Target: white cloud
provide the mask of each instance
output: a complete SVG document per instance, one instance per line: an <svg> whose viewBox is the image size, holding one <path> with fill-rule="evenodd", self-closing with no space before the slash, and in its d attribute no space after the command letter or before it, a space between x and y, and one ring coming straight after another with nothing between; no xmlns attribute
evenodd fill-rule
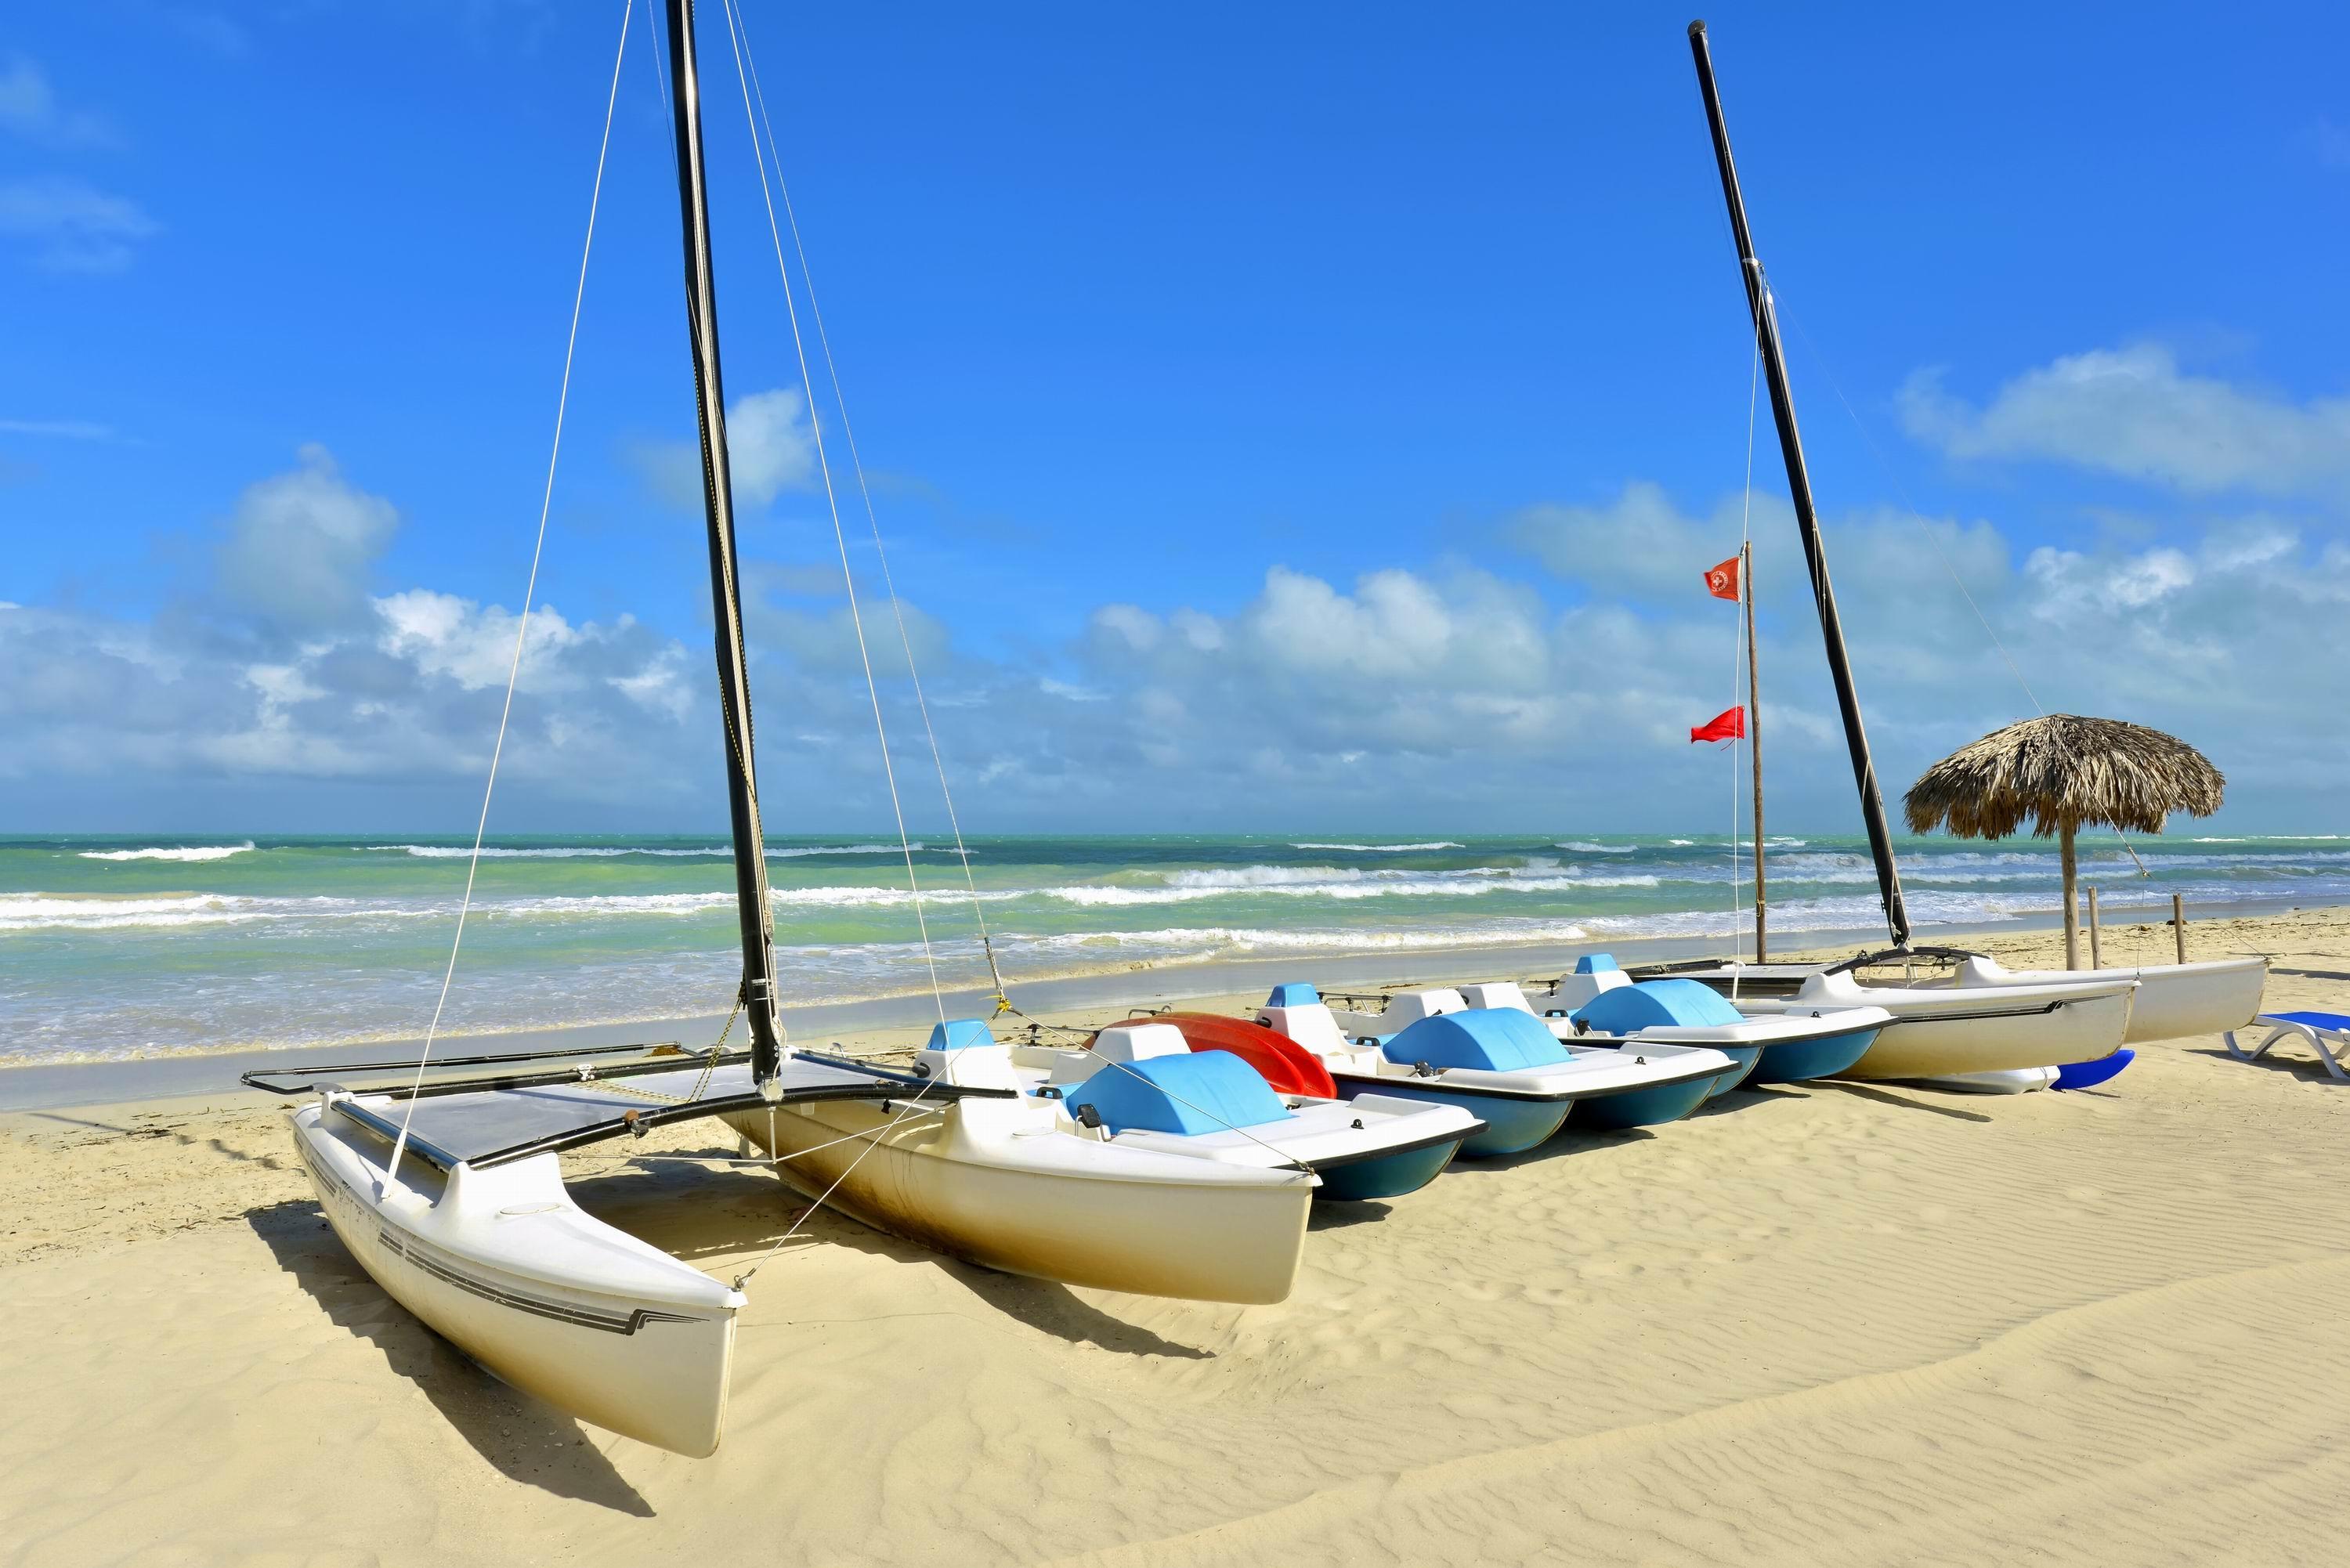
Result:
<svg viewBox="0 0 2350 1568"><path fill-rule="evenodd" d="M551 604L534 607L528 617L518 668L515 659L519 618L501 606L487 606L429 589L411 589L374 599L373 606L384 623L380 644L384 652L411 664L422 674L451 679L463 690L503 689L512 672L519 690L546 691L567 690L567 667L561 656L582 639Z"/></svg>
<svg viewBox="0 0 2350 1568"><path fill-rule="evenodd" d="M2350 398L2318 399L2298 403L2242 389L2227 381L2183 373L2168 348L2143 344L2062 358L2008 381L1979 410L1944 390L1939 370L1915 372L1898 395L1901 417L1909 433L1960 459L2043 459L2205 493L2241 489L2266 494L2338 493L2350 484Z"/></svg>
<svg viewBox="0 0 2350 1568"><path fill-rule="evenodd" d="M306 448L296 467L248 486L224 527L212 573L185 599L143 622L76 609L24 607L0 618L0 779L12 782L9 798L72 802L99 789L144 788L149 798L177 801L211 788L224 800L301 800L328 783L344 791L424 792L476 789L495 732L517 627L513 610L422 587L371 597L367 580L398 524L390 503L351 487L322 449ZM650 803L696 797L701 782L677 766L704 738L705 697L682 647L629 619L575 623L547 606L533 613L503 773L527 796Z"/></svg>
<svg viewBox="0 0 2350 1568"><path fill-rule="evenodd" d="M1531 553L1559 577L1604 587L1608 591L1680 597L1700 583L1705 568L1737 551L1741 539L1741 498L1726 497L1707 519L1683 515L1659 484L1635 480L1605 504L1546 504L1524 508L1509 520L1504 532L1510 543ZM1785 502L1765 491L1755 495L1750 524L1758 534L1779 528L1793 514Z"/></svg>
<svg viewBox="0 0 2350 1568"><path fill-rule="evenodd" d="M11 54L0 67L0 129L45 146L68 148L113 145L119 139L111 125L101 116L87 110L68 109L62 106L38 63L21 54Z"/></svg>
<svg viewBox="0 0 2350 1568"><path fill-rule="evenodd" d="M230 604L280 628L320 627L348 622L363 609L370 570L398 527L397 513L387 500L357 490L343 479L330 453L314 443L300 450L298 468L250 485L227 522L213 561L219 590Z"/></svg>
<svg viewBox="0 0 2350 1568"><path fill-rule="evenodd" d="M0 234L29 242L34 261L45 269L64 273L105 274L120 272L130 265L137 244L160 232L160 225L131 201L106 193L78 179L55 175L28 177L0 182Z"/></svg>
<svg viewBox="0 0 2350 1568"><path fill-rule="evenodd" d="M730 405L726 413L727 446L734 496L738 505L764 506L785 491L812 488L817 480L817 455L802 394L796 388L780 388L742 396ZM635 453L639 466L659 494L674 506L699 514L703 504L702 460L698 441L663 441L644 444Z"/></svg>
<svg viewBox="0 0 2350 1568"><path fill-rule="evenodd" d="M784 490L808 488L816 479L815 441L805 418L805 402L796 389L776 389L743 397L729 410L727 421L728 449L733 481L738 491L756 504L765 504Z"/></svg>
<svg viewBox="0 0 2350 1568"><path fill-rule="evenodd" d="M845 598L828 610L811 611L754 600L745 605L746 631L755 644L788 654L798 667L811 670L855 676L861 682L868 660L878 679L893 679L908 673L907 649L910 645L917 670L928 668L943 657L949 641L944 627L918 607L899 601L894 613L889 599L858 597L864 648L860 654L858 622L853 620Z"/></svg>
<svg viewBox="0 0 2350 1568"><path fill-rule="evenodd" d="M1690 826L1725 813L1730 763L1687 742L1687 728L1735 702L1736 610L1704 595L1698 571L1734 545L1738 498L1684 513L1657 486L1633 484L1611 503L1523 514L1524 572L1379 566L1343 583L1275 565L1246 601L1218 612L1168 602L1102 604L1071 642L993 661L954 644L942 622L906 607L941 751L972 829L1387 819L1505 827L1565 818ZM314 449L292 470L248 488L228 524L216 577L151 623L37 606L0 616L0 801L68 800L105 781L143 779L175 800L210 781L254 800L387 801L383 815L414 823L478 786L517 632L513 609L429 586L374 584L397 519L388 500L356 490ZM2252 514L2081 548L2016 549L1994 524L1871 510L1824 520L1881 771L1897 787L1949 749L2033 710L1934 555L1947 556L2044 704L2152 722L2204 747L2230 776L2239 799L2333 800L2350 753L2328 724L2350 657L2350 542L2327 524ZM604 803L633 821L715 820L719 775L706 632L680 641L626 618L577 622L549 605L534 613L506 756L508 822L564 803ZM869 701L836 570L776 578L794 592L748 606L769 804L781 823L886 821ZM1793 530L1780 511L1759 528L1764 731L1783 821L1850 822L1849 778ZM929 753L887 602L862 605L909 812L936 822Z"/></svg>

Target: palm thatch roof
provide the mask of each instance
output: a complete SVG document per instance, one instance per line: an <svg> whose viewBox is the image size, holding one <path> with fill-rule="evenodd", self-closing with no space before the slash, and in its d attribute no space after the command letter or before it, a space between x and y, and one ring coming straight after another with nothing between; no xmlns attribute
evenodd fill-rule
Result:
<svg viewBox="0 0 2350 1568"><path fill-rule="evenodd" d="M1999 838L2013 834L2028 816L2038 837L2092 825L2106 825L2128 831L2158 835L2169 815L2182 810L2203 817L2221 805L2225 778L2202 753L2171 735L2143 726L2101 718L2054 713L2012 725L1967 746L1928 769L1904 797L1908 824L1912 832L1926 833L1941 825L1959 836Z"/></svg>

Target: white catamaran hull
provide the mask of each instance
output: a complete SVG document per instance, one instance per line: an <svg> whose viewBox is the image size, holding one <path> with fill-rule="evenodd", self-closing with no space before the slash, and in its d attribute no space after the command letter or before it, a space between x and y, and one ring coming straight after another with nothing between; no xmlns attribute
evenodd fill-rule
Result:
<svg viewBox="0 0 2350 1568"><path fill-rule="evenodd" d="M1922 1085L1955 1093L2006 1096L2036 1092L2053 1087L2062 1069L2055 1066L2041 1066L1940 1076L1915 1081Z"/></svg>
<svg viewBox="0 0 2350 1568"><path fill-rule="evenodd" d="M1738 997L1740 1010L1759 1016L1858 1006L1881 1007L1892 1015L1866 1053L1840 1077L1865 1080L1909 1079L2036 1067L2100 1059L2120 1048L2128 1027L2137 984L2128 979L2103 975L2095 982L1899 987L1863 985L1840 973L1813 975L1793 997Z"/></svg>
<svg viewBox="0 0 2350 1568"><path fill-rule="evenodd" d="M739 1134L783 1160L778 1171L792 1187L875 1227L961 1259L1005 1272L1105 1290L1243 1303L1267 1303L1285 1299L1294 1285L1316 1179L1305 1171L1260 1168L1134 1148L1056 1130L1047 1102L968 1101L902 1116L885 1105L832 1100L730 1114L724 1118Z"/></svg>
<svg viewBox="0 0 2350 1568"><path fill-rule="evenodd" d="M461 1164L442 1179L411 1157L407 1168L418 1186L386 1186L388 1148L377 1136L334 1115L322 1101L301 1106L293 1116L295 1141L330 1225L368 1273L406 1309L502 1380L599 1427L692 1458L714 1452L723 1426L736 1315L745 1298L724 1284L581 1211L565 1191L555 1155L546 1154L481 1171Z"/></svg>
<svg viewBox="0 0 2350 1568"><path fill-rule="evenodd" d="M2136 980L2138 985L2124 1042L2129 1044L2216 1033L2244 1026L2259 1011L2267 976L2268 959L2255 956L2179 964L2079 971L2009 971L1986 957L1970 961L1983 973L2003 983L2052 984Z"/></svg>

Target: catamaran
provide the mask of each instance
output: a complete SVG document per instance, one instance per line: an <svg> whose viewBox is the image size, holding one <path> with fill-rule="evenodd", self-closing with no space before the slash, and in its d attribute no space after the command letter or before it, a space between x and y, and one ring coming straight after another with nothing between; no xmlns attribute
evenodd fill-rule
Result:
<svg viewBox="0 0 2350 1568"><path fill-rule="evenodd" d="M738 1004L750 1041L746 1051L588 1047L431 1061L432 1033L418 1059L248 1074L250 1085L303 1099L291 1112L293 1139L330 1225L386 1293L501 1379L611 1431L692 1457L712 1453L722 1435L736 1326L751 1272L719 1279L589 1215L565 1187L562 1152L713 1116L771 1156L766 1163L810 1197L953 1254L1014 1272L1122 1291L1250 1303L1281 1300L1294 1282L1317 1174L1423 1139L1449 1155L1474 1117L1426 1117L1415 1104L1372 1115L1282 1105L1277 1132L1232 1113L1250 1097L1220 1063L1189 1054L1153 1064L1148 1050L1091 1054L1092 1075L1044 1085L1006 1070L972 1036L937 1038L909 1072L794 1050L785 1041L758 795L708 221L692 0L667 0L669 71L742 963ZM351 1075L394 1070L408 1081L352 1085ZM468 885L442 994L457 966Z"/></svg>
<svg viewBox="0 0 2350 1568"><path fill-rule="evenodd" d="M2126 1043L2210 1033L2241 1024L2257 1010L2267 962L2258 958L2123 970L2009 971L1981 954L1913 945L1881 796L1829 575L1785 368L1774 297L1752 244L1702 22L1693 22L1689 36L1744 286L1892 946L1831 965L1708 961L1644 969L1638 974L1693 979L1731 995L1742 1012L1769 1015L1865 1004L1884 1007L1894 1018L1846 1076L1866 1078L1918 1078L2086 1063L2108 1056Z"/></svg>

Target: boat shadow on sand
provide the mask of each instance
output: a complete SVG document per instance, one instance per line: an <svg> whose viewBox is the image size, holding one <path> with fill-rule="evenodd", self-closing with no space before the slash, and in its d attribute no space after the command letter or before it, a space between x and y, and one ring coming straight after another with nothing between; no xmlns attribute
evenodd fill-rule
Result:
<svg viewBox="0 0 2350 1568"><path fill-rule="evenodd" d="M315 1199L290 1199L249 1210L244 1218L285 1268L338 1326L377 1347L393 1371L414 1384L477 1453L512 1480L632 1514L650 1517L655 1511L600 1451L593 1429L497 1380L390 1298L335 1238ZM805 1200L765 1174L672 1156L617 1159L599 1171L567 1170L567 1188L584 1210L689 1262L728 1257L746 1267L778 1239L806 1207ZM1204 1360L1212 1352L1176 1342L1096 1306L1067 1287L959 1262L827 1210L809 1217L780 1257L806 1249L838 1246L900 1263L935 1265L983 1304L1042 1334L1124 1355ZM1378 1212L1380 1204L1347 1206Z"/></svg>
<svg viewBox="0 0 2350 1568"><path fill-rule="evenodd" d="M576 1199L594 1216L699 1266L704 1259L728 1256L746 1267L775 1242L807 1209L806 1200L764 1170L655 1157L624 1161L609 1174L594 1179L573 1178L568 1185ZM837 1246L900 1264L934 1266L987 1306L1036 1331L1067 1341L1127 1355L1203 1358L1211 1353L1172 1341L1092 1304L1064 1284L1001 1272L946 1257L920 1244L874 1229L827 1208L808 1217L776 1261L806 1250Z"/></svg>
<svg viewBox="0 0 2350 1568"><path fill-rule="evenodd" d="M390 1370L414 1384L449 1424L488 1464L513 1481L639 1517L652 1517L655 1511L573 1418L498 1381L390 1298L355 1261L332 1231L314 1199L283 1200L245 1213L248 1225L335 1324L380 1350Z"/></svg>

